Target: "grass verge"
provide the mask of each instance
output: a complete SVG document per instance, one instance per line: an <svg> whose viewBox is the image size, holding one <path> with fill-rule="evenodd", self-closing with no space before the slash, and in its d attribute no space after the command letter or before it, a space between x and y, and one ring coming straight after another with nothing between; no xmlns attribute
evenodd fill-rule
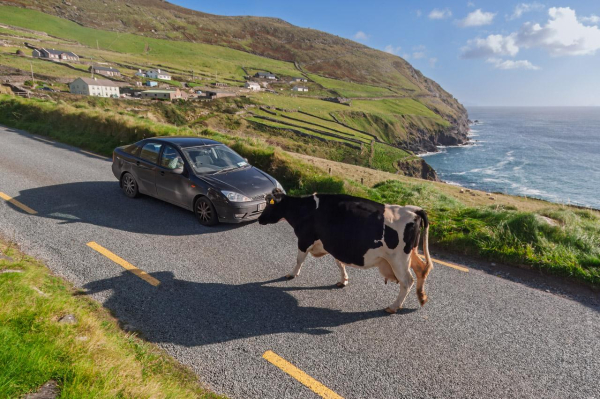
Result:
<svg viewBox="0 0 600 399"><path fill-rule="evenodd" d="M113 317L95 301L81 295L67 282L50 274L49 270L40 262L27 256L0 239L0 253L11 258L0 257L0 343L0 398L15 398L36 390L49 380L55 380L60 390L60 398L221 398L201 387L193 373L179 364L154 345L146 342L131 333L123 332ZM66 315L74 315L77 321L73 324L61 323L60 319Z"/></svg>
<svg viewBox="0 0 600 399"><path fill-rule="evenodd" d="M49 136L60 141L110 156L114 147L139 140L145 137L169 135L197 135L213 138L229 145L253 164L276 177L291 194L330 193L347 193L391 204L415 204L427 209L431 216L431 229L432 243L453 252L519 265L524 265L600 286L600 218L598 212L547 203L547 207L521 208L516 199L508 204L474 205L456 196L449 195L436 183L413 179L380 181L371 187L358 183L351 174L330 175L318 166L309 164L269 145L263 139L235 137L212 131L161 124L114 112L83 109L50 101L28 100L0 96L0 123Z"/></svg>

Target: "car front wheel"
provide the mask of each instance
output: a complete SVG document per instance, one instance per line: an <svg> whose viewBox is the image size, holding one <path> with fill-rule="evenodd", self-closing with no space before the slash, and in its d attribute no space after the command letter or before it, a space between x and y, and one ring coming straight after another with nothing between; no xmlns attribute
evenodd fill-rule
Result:
<svg viewBox="0 0 600 399"><path fill-rule="evenodd" d="M212 226L218 224L218 218L216 210L210 200L206 197L200 197L196 202L194 206L194 212L199 222L203 225L208 226Z"/></svg>
<svg viewBox="0 0 600 399"><path fill-rule="evenodd" d="M130 198L134 198L138 196L139 192L137 183L134 177L130 173L126 173L122 176L121 183L121 187L125 195Z"/></svg>

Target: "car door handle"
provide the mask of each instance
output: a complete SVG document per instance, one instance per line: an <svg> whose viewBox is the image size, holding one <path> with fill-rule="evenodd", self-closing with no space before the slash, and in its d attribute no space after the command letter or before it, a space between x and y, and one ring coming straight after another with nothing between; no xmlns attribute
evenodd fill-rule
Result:
<svg viewBox="0 0 600 399"><path fill-rule="evenodd" d="M140 161L137 161L136 164L138 166L140 166Z"/></svg>
<svg viewBox="0 0 600 399"><path fill-rule="evenodd" d="M162 171L160 172L161 176L164 176L166 174L164 173L166 172Z"/></svg>

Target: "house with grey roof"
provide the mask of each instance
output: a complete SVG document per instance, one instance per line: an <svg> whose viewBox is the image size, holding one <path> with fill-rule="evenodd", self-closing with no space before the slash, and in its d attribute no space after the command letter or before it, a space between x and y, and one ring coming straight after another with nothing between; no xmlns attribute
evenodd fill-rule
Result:
<svg viewBox="0 0 600 399"><path fill-rule="evenodd" d="M72 52L68 51L59 50L51 49L40 48L38 49L34 49L32 53L33 57L51 60L58 61L79 61L79 56Z"/></svg>
<svg viewBox="0 0 600 399"><path fill-rule="evenodd" d="M292 82L308 82L307 78L303 77L293 77L292 80Z"/></svg>
<svg viewBox="0 0 600 399"><path fill-rule="evenodd" d="M105 79L89 78L78 78L69 84L70 92L74 94L103 97L118 97L120 93L118 85L111 81Z"/></svg>
<svg viewBox="0 0 600 399"><path fill-rule="evenodd" d="M275 75L269 72L257 72L254 76L254 77L262 79L276 80L277 78Z"/></svg>
<svg viewBox="0 0 600 399"><path fill-rule="evenodd" d="M292 89L292 91L303 92L308 92L308 87L304 86L294 86Z"/></svg>
<svg viewBox="0 0 600 399"><path fill-rule="evenodd" d="M92 66L88 68L88 71L92 72L92 73L106 76L115 77L120 77L121 75L120 71L117 69L112 67L96 66Z"/></svg>

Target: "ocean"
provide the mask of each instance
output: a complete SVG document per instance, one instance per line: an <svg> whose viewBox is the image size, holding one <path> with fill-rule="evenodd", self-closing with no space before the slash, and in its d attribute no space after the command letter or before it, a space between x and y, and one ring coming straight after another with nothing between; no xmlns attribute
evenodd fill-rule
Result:
<svg viewBox="0 0 600 399"><path fill-rule="evenodd" d="M470 145L458 147L440 147L441 152L422 155L444 181L470 188L538 198L560 203L580 205L600 209L600 107L468 107L469 119L480 121L471 126L470 137L472 141Z"/></svg>

